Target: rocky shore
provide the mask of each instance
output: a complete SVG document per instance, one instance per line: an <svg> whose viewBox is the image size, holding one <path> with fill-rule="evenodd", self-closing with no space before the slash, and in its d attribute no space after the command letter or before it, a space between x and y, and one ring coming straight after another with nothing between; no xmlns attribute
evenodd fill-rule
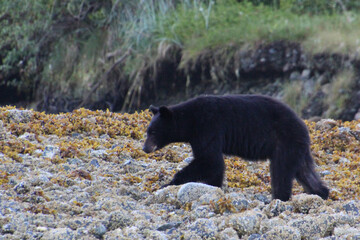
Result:
<svg viewBox="0 0 360 240"><path fill-rule="evenodd" d="M305 194L300 186L295 182L292 200L285 202L271 199L268 162L250 163L234 157L226 157L227 168L225 185L222 189L199 183L190 183L180 186L160 187L169 181L174 173L191 161L191 150L187 144L174 144L152 154L145 154L141 149L144 139L144 133L151 116L149 112L126 114L80 109L69 113L52 115L9 107L0 108L0 239L252 239L360 239L360 121L345 122L330 120L322 120L316 123L307 122L312 137L312 152L317 164L317 170L331 190L330 199L325 201L318 196Z"/></svg>

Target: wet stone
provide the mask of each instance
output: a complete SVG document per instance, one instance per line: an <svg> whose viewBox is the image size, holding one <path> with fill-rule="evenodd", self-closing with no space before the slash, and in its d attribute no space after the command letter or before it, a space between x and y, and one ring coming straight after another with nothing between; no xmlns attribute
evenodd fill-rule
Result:
<svg viewBox="0 0 360 240"><path fill-rule="evenodd" d="M201 183L188 183L181 186L177 194L177 197L179 201L183 204L193 201L198 199L205 194L208 194L217 192L221 192L223 191L219 188L208 185Z"/></svg>
<svg viewBox="0 0 360 240"><path fill-rule="evenodd" d="M91 159L90 165L94 166L95 167L100 167L100 165L98 161L99 160L94 159L92 161Z"/></svg>
<svg viewBox="0 0 360 240"><path fill-rule="evenodd" d="M218 234L218 239L221 240L238 240L239 238L236 231L232 228L227 228L225 229ZM249 237L248 239L250 239Z"/></svg>
<svg viewBox="0 0 360 240"><path fill-rule="evenodd" d="M206 239L213 238L215 237L217 231L217 227L214 221L209 219L200 218L190 225L189 228L190 231L195 233L199 236Z"/></svg>
<svg viewBox="0 0 360 240"><path fill-rule="evenodd" d="M124 211L115 211L117 212L112 212L108 218L108 222L107 229L112 230L114 230L118 228L122 228L127 226L131 226L131 225L133 222L133 217L128 212Z"/></svg>
<svg viewBox="0 0 360 240"><path fill-rule="evenodd" d="M360 215L359 212L359 204L356 204L355 201L351 201L347 203L346 202L343 206L343 210L344 209L346 213L356 215L354 216L358 216Z"/></svg>
<svg viewBox="0 0 360 240"><path fill-rule="evenodd" d="M101 239L106 232L107 232L107 228L105 227L103 223L99 222L98 222L94 224L91 228L90 232L97 238Z"/></svg>
<svg viewBox="0 0 360 240"><path fill-rule="evenodd" d="M49 231L45 232L42 238L40 239L49 240L61 240L66 239L71 240L76 239L75 236L75 232L72 230L68 228L54 228L56 229L52 229Z"/></svg>
<svg viewBox="0 0 360 240"><path fill-rule="evenodd" d="M158 231L165 231L170 229L177 228L183 223L180 222L170 222L172 223L167 223L162 225L157 228Z"/></svg>
<svg viewBox="0 0 360 240"><path fill-rule="evenodd" d="M300 212L303 213L307 214L312 209L316 209L324 205L324 200L320 197L318 195L300 194L293 197L293 204L295 209Z"/></svg>
<svg viewBox="0 0 360 240"><path fill-rule="evenodd" d="M29 110L24 110L13 109L5 111L7 112L7 114L8 120L15 123L25 123L30 122L33 116L33 111Z"/></svg>
<svg viewBox="0 0 360 240"><path fill-rule="evenodd" d="M278 199L273 199L275 200L272 200L270 204L269 204L264 208L264 212L265 212L267 216L271 218L279 215L283 212L286 211L292 211L293 207L285 202L282 201Z"/></svg>
<svg viewBox="0 0 360 240"><path fill-rule="evenodd" d="M302 238L299 230L298 229L286 226L282 226L280 227L275 227L271 230L269 231L265 234L261 236L261 239L282 240L284 239L291 240L301 240Z"/></svg>
<svg viewBox="0 0 360 240"><path fill-rule="evenodd" d="M21 182L14 187L14 191L18 194L24 194L30 191L30 187L28 183L26 182Z"/></svg>
<svg viewBox="0 0 360 240"><path fill-rule="evenodd" d="M230 218L230 226L232 226L237 232L240 236L247 235L249 235L255 233L259 230L260 226L261 218L255 211L247 211L245 212L231 215Z"/></svg>

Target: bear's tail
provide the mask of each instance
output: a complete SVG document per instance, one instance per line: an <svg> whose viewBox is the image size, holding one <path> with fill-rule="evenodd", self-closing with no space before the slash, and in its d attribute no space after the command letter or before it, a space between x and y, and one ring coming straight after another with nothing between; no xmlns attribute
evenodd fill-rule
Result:
<svg viewBox="0 0 360 240"><path fill-rule="evenodd" d="M322 199L327 199L329 195L329 190L321 180L319 176L315 170L314 163L314 161L310 153L310 151L309 150L305 157L304 161L300 163L301 165L298 171L295 176L297 180L303 187L307 193L319 195Z"/></svg>

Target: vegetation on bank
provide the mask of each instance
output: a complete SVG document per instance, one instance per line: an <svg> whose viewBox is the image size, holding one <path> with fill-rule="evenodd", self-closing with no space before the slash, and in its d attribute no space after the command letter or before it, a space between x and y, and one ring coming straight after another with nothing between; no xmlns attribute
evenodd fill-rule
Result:
<svg viewBox="0 0 360 240"><path fill-rule="evenodd" d="M149 68L156 73L158 60L174 53L173 48L180 48L182 52L180 66L184 66L207 50L234 46L238 49L254 49L260 44L281 40L300 43L301 47L311 54L326 52L344 54L356 58L360 50L360 14L360 3L356 0L242 0L192 0L148 0L132 1L106 0L98 1L90 0L40 1L3 0L0 4L0 85L0 102L5 103L12 103L17 100L36 103L35 108L49 111L53 101L60 101L66 111L83 106L95 108L109 108L113 110L121 110L116 105L128 106L141 100L136 98L136 92L144 91L145 81L151 81L151 76L144 70ZM226 51L225 58L229 59L234 51ZM95 104L98 102L106 103L106 106Z"/></svg>

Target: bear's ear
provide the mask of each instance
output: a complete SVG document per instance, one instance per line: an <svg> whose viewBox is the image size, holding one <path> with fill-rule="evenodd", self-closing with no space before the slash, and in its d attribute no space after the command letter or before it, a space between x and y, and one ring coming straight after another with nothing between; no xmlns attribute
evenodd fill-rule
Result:
<svg viewBox="0 0 360 240"><path fill-rule="evenodd" d="M149 109L154 115L159 112L159 108L152 105L150 105Z"/></svg>
<svg viewBox="0 0 360 240"><path fill-rule="evenodd" d="M165 106L162 106L159 108L160 116L166 119L171 119L173 114L173 113L169 108Z"/></svg>

